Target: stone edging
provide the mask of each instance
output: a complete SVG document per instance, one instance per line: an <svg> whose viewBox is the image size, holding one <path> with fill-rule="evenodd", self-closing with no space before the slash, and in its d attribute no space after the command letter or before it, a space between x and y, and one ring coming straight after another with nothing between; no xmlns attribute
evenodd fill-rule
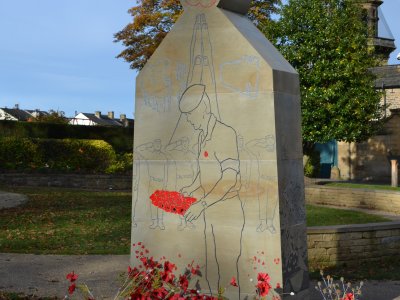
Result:
<svg viewBox="0 0 400 300"><path fill-rule="evenodd" d="M307 185L305 188L305 196L307 204L316 204L329 205L353 208L358 208L371 209L389 212L392 213L400 214L400 192L396 191L378 190L359 188L333 187L318 185Z"/></svg>
<svg viewBox="0 0 400 300"><path fill-rule="evenodd" d="M308 250L309 258L309 264L311 268L319 268L330 265L346 265L350 266L359 264L365 262L377 261L383 258L400 254L400 221L393 222L375 223L348 225L309 227L307 229Z"/></svg>
<svg viewBox="0 0 400 300"><path fill-rule="evenodd" d="M11 186L20 186L43 187L52 187L73 188L93 190L131 190L132 186L132 175L82 174L46 174L34 173L30 174L18 173L0 174L0 184Z"/></svg>

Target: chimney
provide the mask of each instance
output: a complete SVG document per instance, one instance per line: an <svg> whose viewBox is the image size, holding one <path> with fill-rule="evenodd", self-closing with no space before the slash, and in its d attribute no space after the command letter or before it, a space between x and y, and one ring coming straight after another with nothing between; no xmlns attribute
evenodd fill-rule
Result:
<svg viewBox="0 0 400 300"><path fill-rule="evenodd" d="M101 111L95 111L95 115L97 118L101 118Z"/></svg>
<svg viewBox="0 0 400 300"><path fill-rule="evenodd" d="M113 121L114 117L114 113L115 112L112 111L108 112L108 118L112 119Z"/></svg>
<svg viewBox="0 0 400 300"><path fill-rule="evenodd" d="M19 109L19 104L15 104L15 109L19 110L17 109Z"/></svg>
<svg viewBox="0 0 400 300"><path fill-rule="evenodd" d="M128 125L128 120L126 118L126 114L120 114L120 120L124 127L128 127L129 123Z"/></svg>

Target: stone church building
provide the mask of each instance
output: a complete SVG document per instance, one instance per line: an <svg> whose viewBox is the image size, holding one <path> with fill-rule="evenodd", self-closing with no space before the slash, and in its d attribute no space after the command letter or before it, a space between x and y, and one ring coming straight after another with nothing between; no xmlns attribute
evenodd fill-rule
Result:
<svg viewBox="0 0 400 300"><path fill-rule="evenodd" d="M388 60L391 53L396 49L395 40L379 6L384 5L384 1L378 0L366 0L363 5L368 13L368 23L370 35L370 46L374 47L375 53L382 61L382 65L371 70L377 77L375 84L376 89L383 92L382 100L381 104L385 107L383 119L385 119L383 130L363 143L349 143L332 141L326 144L319 144L317 147L321 154L321 177L333 177L337 176L337 172L331 172L331 167L338 167L341 179L361 181L390 182L391 170L391 160L400 157L400 65L388 65Z"/></svg>

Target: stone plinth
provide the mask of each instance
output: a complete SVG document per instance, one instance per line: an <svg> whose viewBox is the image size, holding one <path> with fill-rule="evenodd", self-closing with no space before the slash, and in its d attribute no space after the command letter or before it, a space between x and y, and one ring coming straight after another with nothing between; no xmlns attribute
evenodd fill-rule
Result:
<svg viewBox="0 0 400 300"><path fill-rule="evenodd" d="M232 299L244 299L246 295L254 295L259 271L270 274L272 287L283 286L284 293L296 292L296 296L290 299L308 299L307 253L302 156L299 81L297 73L244 15L217 7L217 1L185 0L183 14L137 77L136 95L135 150L132 242L143 242L155 258L165 256L183 268L193 260L201 266L203 275L200 284L204 292L216 294L219 287L228 287L224 295ZM188 209L178 193L195 201ZM232 276L237 278L239 288L228 286ZM283 291L278 289L268 296L277 296ZM135 263L135 252L131 261Z"/></svg>

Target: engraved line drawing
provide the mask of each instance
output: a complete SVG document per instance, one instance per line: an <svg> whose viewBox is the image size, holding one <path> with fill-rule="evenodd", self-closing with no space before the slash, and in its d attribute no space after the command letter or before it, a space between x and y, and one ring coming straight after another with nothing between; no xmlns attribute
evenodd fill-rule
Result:
<svg viewBox="0 0 400 300"><path fill-rule="evenodd" d="M179 166L176 170L176 184L174 190L178 191L192 182L196 173L196 165L194 162L195 154L190 148L190 139L187 137L183 137L176 141L171 143L165 147L165 149L173 160L179 160ZM179 216L180 222L178 226L178 230L184 230L185 228L194 229L195 227L192 222L187 222L183 216Z"/></svg>
<svg viewBox="0 0 400 300"><path fill-rule="evenodd" d="M180 101L179 108L181 113L194 130L194 134L198 135L197 162L197 173L192 183L181 189L181 194L192 196L198 200L186 211L184 216L187 222L195 222L202 214L205 228L206 278L211 292L210 274L214 272L214 278L218 278L217 283L217 288L229 281L233 273L239 279L239 271L238 264L242 249L241 241L245 222L243 206L239 196L240 184L240 164L236 130L220 121L211 109L210 100L206 92L206 87L201 84L195 84L187 88ZM224 224L243 224L240 231L231 231L229 238L237 248L231 250L236 258L236 265L234 271L226 264L222 271L219 264L226 254L218 247L226 238L226 231L221 227L219 215L222 210L225 214ZM215 180L210 183L210 174L215 174Z"/></svg>
<svg viewBox="0 0 400 300"><path fill-rule="evenodd" d="M261 161L263 152L275 152L275 139L273 135L268 135L263 138L252 140L246 143L246 147L251 154L256 158L256 172L258 173L257 188L257 194L259 206L259 217L260 223L257 227L257 232L263 232L268 229L272 233L277 232L273 224L278 201L278 196L277 192L271 189L271 183L276 181L276 176L270 176L269 172L262 167ZM264 193L262 187L267 187L267 189Z"/></svg>
<svg viewBox="0 0 400 300"><path fill-rule="evenodd" d="M252 98L258 98L260 75L260 58L256 56L242 56L241 58L236 60L225 62L220 65L220 76L221 84L225 87L235 92L237 92L247 97ZM245 75L239 77L237 76L230 76L227 74L238 74L238 72ZM245 77L247 77L247 81L243 86L243 77Z"/></svg>
<svg viewBox="0 0 400 300"><path fill-rule="evenodd" d="M213 61L212 46L207 24L205 14L197 14L193 28L193 32L190 44L190 66L187 75L186 85L183 89L179 97L179 100L186 89L193 84L204 84L207 88L207 93L209 96L211 108L218 120L221 120L218 101L214 65ZM178 130L182 121L185 122L180 115L172 135L167 145L168 145L176 139L180 139L174 135ZM177 67L176 74L177 78L181 78L183 69L186 69L186 65L180 63Z"/></svg>
<svg viewBox="0 0 400 300"><path fill-rule="evenodd" d="M184 91L186 90L187 84L188 65L184 63L177 63L175 71L175 78L178 83L179 86L178 91L176 95L176 103L178 106L179 100Z"/></svg>
<svg viewBox="0 0 400 300"><path fill-rule="evenodd" d="M208 8L214 6L216 4L217 0L185 0L185 3L190 6L197 7L195 6L199 6L203 8Z"/></svg>
<svg viewBox="0 0 400 300"><path fill-rule="evenodd" d="M133 204L132 217L132 225L133 227L137 227L136 219L136 207L139 197L139 192L140 172L140 161L139 159L135 159L133 166L133 170L132 177L133 183L132 190L134 202Z"/></svg>
<svg viewBox="0 0 400 300"><path fill-rule="evenodd" d="M141 87L142 94L143 98L143 102L145 106L150 108L154 111L161 113L170 111L171 107L172 97L172 83L171 79L168 74L168 70L170 66L170 61L167 59L149 63L147 68L149 73L147 77L152 79L151 85L156 86L165 91L164 96L158 96L152 95L147 92L146 87L144 82L142 82ZM162 80L156 80L160 77L158 73L160 72L159 67L161 67Z"/></svg>
<svg viewBox="0 0 400 300"><path fill-rule="evenodd" d="M190 68L188 76L186 88L192 84L203 84L207 87L207 91L210 98L211 107L215 114L217 119L221 119L218 103L217 94L214 66L211 41L206 20L205 14L198 14L193 28L193 33L190 48Z"/></svg>
<svg viewBox="0 0 400 300"><path fill-rule="evenodd" d="M160 139L157 139L152 142L147 143L139 146L135 148L135 152L139 157L139 159L143 159L146 163L149 179L148 191L148 195L151 195L154 191L161 190L166 190L168 177L168 158L166 154L162 151L162 144ZM150 205L151 219L152 224L148 227L151 229L157 229L164 230L165 228L163 221L164 212L157 207ZM150 163L146 162L152 158L153 161ZM162 162L161 165L155 162L157 161Z"/></svg>

